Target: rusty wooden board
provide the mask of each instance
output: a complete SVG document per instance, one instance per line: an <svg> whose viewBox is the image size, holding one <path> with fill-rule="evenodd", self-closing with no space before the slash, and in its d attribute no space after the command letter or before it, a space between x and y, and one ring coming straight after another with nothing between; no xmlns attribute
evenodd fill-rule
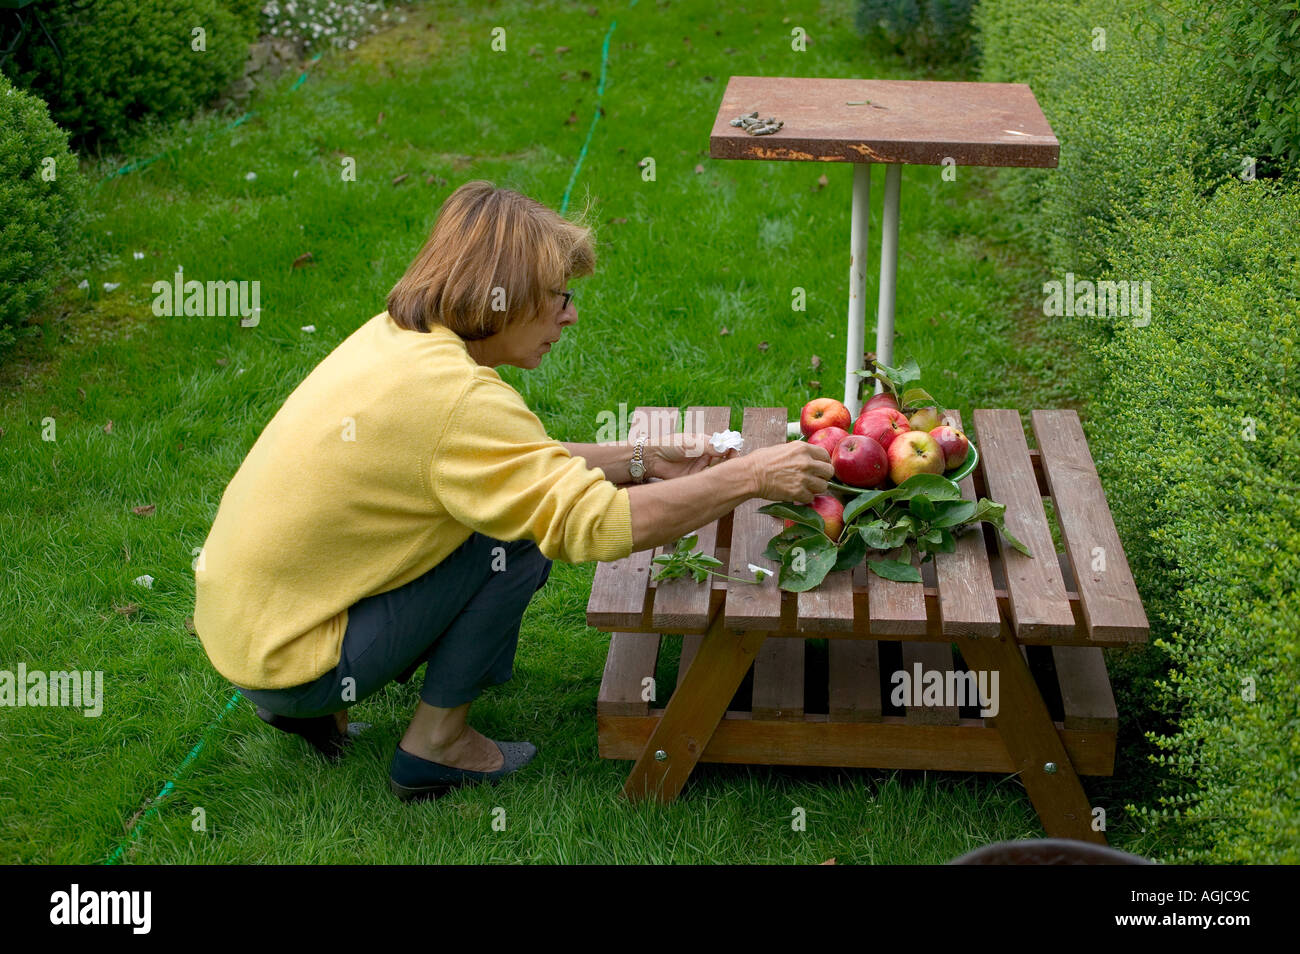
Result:
<svg viewBox="0 0 1300 954"><path fill-rule="evenodd" d="M960 166L1057 167L1060 145L1028 85L1002 83L822 78L731 76L725 89L710 137L711 158L801 161L898 163L940 165L948 158ZM785 123L777 133L755 137L729 124L732 119L756 110L763 119L771 116Z"/></svg>

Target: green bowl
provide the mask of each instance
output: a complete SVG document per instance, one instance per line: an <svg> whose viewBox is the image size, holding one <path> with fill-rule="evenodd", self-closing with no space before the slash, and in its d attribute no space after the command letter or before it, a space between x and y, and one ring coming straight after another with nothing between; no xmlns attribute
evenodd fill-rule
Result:
<svg viewBox="0 0 1300 954"><path fill-rule="evenodd" d="M978 463L979 455L976 445L968 436L969 448L966 460L958 467L942 474L945 478L955 481L959 481L973 473ZM831 479L828 483L830 487L844 492L856 494L864 492L867 488L845 484ZM885 485L878 489L888 489L896 485L887 479ZM798 439L807 440L801 434Z"/></svg>

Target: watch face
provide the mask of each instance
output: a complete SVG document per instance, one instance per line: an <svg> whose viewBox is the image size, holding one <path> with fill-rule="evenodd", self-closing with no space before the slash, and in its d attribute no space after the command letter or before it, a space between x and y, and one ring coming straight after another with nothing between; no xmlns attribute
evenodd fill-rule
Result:
<svg viewBox="0 0 1300 954"><path fill-rule="evenodd" d="M635 479L640 479L644 474L645 470L643 465L635 461L629 462L629 475Z"/></svg>

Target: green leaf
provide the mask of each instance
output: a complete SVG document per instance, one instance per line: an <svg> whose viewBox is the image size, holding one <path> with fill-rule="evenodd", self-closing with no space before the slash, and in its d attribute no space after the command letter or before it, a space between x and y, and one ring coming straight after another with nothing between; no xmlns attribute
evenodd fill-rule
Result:
<svg viewBox="0 0 1300 954"><path fill-rule="evenodd" d="M936 511L934 503L923 493L918 493L911 498L910 507L912 514L917 518L923 521L928 521L935 517Z"/></svg>
<svg viewBox="0 0 1300 954"><path fill-rule="evenodd" d="M873 549L882 550L892 550L903 544L906 540L909 532L909 528L888 528L883 521L877 521L858 528L859 534L865 545Z"/></svg>
<svg viewBox="0 0 1300 954"><path fill-rule="evenodd" d="M774 561L780 561L785 550L809 538L821 536L825 537L824 533L808 526L799 524L784 529L770 539L763 554L765 558Z"/></svg>
<svg viewBox="0 0 1300 954"><path fill-rule="evenodd" d="M837 558L833 567L834 571L847 570L861 563L866 554L867 547L859 534L848 534L840 546Z"/></svg>
<svg viewBox="0 0 1300 954"><path fill-rule="evenodd" d="M823 544L811 543L803 549L803 572L794 569L800 547L792 547L785 555L782 562L778 584L781 589L793 592L800 592L812 589L821 583L834 566L838 558L838 550L830 540L823 535Z"/></svg>
<svg viewBox="0 0 1300 954"><path fill-rule="evenodd" d="M877 504L887 502L890 498L890 492L879 490L868 490L855 497L844 509L843 518L845 525L850 525L865 509L874 508Z"/></svg>
<svg viewBox="0 0 1300 954"><path fill-rule="evenodd" d="M914 387L905 390L901 398L901 405L908 407L935 406L938 404L935 398L924 389L919 387Z"/></svg>
<svg viewBox="0 0 1300 954"><path fill-rule="evenodd" d="M892 581L918 583L923 582L919 569L908 563L883 558L868 561L868 567L879 576Z"/></svg>
<svg viewBox="0 0 1300 954"><path fill-rule="evenodd" d="M932 501L961 499L962 494L959 486L953 481L936 474L918 474L909 478L890 492L895 500L909 500L917 494L922 492Z"/></svg>
<svg viewBox="0 0 1300 954"><path fill-rule="evenodd" d="M953 527L966 523L974 517L977 509L977 502L966 500L957 500L953 501L942 501L935 503L935 515L931 520L930 524L932 528L944 528Z"/></svg>
<svg viewBox="0 0 1300 954"><path fill-rule="evenodd" d="M784 519L788 519L800 524L814 528L824 534L825 530L825 522L821 515L810 506L788 502L776 502L761 507L757 512Z"/></svg>

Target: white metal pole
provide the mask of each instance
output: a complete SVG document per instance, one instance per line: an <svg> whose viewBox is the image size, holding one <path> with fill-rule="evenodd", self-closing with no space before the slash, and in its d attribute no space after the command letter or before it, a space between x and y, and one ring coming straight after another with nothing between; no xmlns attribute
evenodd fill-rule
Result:
<svg viewBox="0 0 1300 954"><path fill-rule="evenodd" d="M899 222L899 204L901 181L901 164L891 164L887 166L882 218L881 263L877 323L876 355L879 363L893 366L893 353ZM877 394L883 389L883 385L877 381Z"/></svg>
<svg viewBox="0 0 1300 954"><path fill-rule="evenodd" d="M854 164L851 217L851 251L846 353L845 392L844 403L855 420L860 410L859 391L862 379L856 372L863 369L866 302L866 271L868 248L870 203L870 180L871 162L863 162Z"/></svg>

